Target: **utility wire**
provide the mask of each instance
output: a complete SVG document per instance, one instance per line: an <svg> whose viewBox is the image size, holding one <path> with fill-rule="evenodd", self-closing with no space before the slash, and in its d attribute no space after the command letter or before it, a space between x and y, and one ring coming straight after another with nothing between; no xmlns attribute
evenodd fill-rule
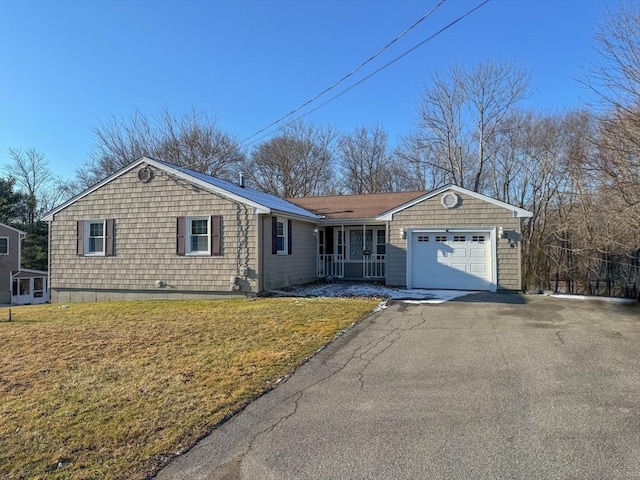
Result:
<svg viewBox="0 0 640 480"><path fill-rule="evenodd" d="M321 104L290 121L284 127L288 126L314 112L361 84L375 75L398 61L433 39L441 34L489 2L491 0L484 0L484 1L451 22L424 40L413 47L374 71L357 82L327 100ZM282 120L291 114L285 116L240 142L243 143L247 140L256 136ZM269 133L247 144L250 145L270 135ZM302 108L302 106L293 111L296 112ZM305 105L309 103L308 101Z"/></svg>
<svg viewBox="0 0 640 480"><path fill-rule="evenodd" d="M305 102L301 105L268 125L242 140L241 144L249 140L276 125L302 109L333 89L353 75L366 65L371 62L423 21L436 11L446 0L440 0L440 2L413 24L407 28L401 33L379 50L363 62L341 78L315 96Z"/></svg>

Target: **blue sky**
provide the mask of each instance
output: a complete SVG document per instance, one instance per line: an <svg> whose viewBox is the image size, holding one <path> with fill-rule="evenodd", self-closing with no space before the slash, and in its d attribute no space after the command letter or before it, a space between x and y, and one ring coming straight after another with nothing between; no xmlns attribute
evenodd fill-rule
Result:
<svg viewBox="0 0 640 480"><path fill-rule="evenodd" d="M165 108L178 116L194 108L215 115L219 129L242 140L316 95L367 58L436 5L438 0L302 0L118 1L0 0L0 173L9 160L8 148L34 148L44 153L54 173L70 179L89 155L94 143L93 128L112 116L125 117L137 110L153 116ZM311 123L332 125L346 133L359 126L380 123L388 130L391 144L413 127L417 97L434 72L443 73L455 63L468 67L479 61L516 61L531 71L533 94L523 105L551 112L574 108L589 99L589 93L575 80L594 60L592 32L607 10L616 10L616 0L491 0L486 5L433 40L334 101L306 117ZM409 49L478 4L482 0L448 0L436 12L335 92L339 92Z"/></svg>

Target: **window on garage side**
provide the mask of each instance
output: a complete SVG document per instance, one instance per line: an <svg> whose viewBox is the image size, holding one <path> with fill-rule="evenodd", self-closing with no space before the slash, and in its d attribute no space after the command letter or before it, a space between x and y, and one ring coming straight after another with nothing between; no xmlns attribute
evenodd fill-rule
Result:
<svg viewBox="0 0 640 480"><path fill-rule="evenodd" d="M9 246L8 247L9 241L8 237L0 237L0 255L7 255Z"/></svg>

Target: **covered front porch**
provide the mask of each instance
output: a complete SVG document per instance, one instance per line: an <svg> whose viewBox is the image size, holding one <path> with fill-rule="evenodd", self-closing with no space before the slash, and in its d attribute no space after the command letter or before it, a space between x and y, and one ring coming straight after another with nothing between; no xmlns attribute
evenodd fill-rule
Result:
<svg viewBox="0 0 640 480"><path fill-rule="evenodd" d="M320 226L316 229L317 249L317 277L322 278L336 278L348 280L380 280L386 278L386 263L387 231L386 224L345 224Z"/></svg>

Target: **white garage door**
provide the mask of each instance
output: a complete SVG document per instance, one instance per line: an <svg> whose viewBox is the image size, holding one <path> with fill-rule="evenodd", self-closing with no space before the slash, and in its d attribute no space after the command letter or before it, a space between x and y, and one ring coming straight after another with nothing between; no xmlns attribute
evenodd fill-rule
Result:
<svg viewBox="0 0 640 480"><path fill-rule="evenodd" d="M413 232L411 240L411 255L407 258L410 263L412 288L464 289L471 290L491 290L492 267L490 232Z"/></svg>

